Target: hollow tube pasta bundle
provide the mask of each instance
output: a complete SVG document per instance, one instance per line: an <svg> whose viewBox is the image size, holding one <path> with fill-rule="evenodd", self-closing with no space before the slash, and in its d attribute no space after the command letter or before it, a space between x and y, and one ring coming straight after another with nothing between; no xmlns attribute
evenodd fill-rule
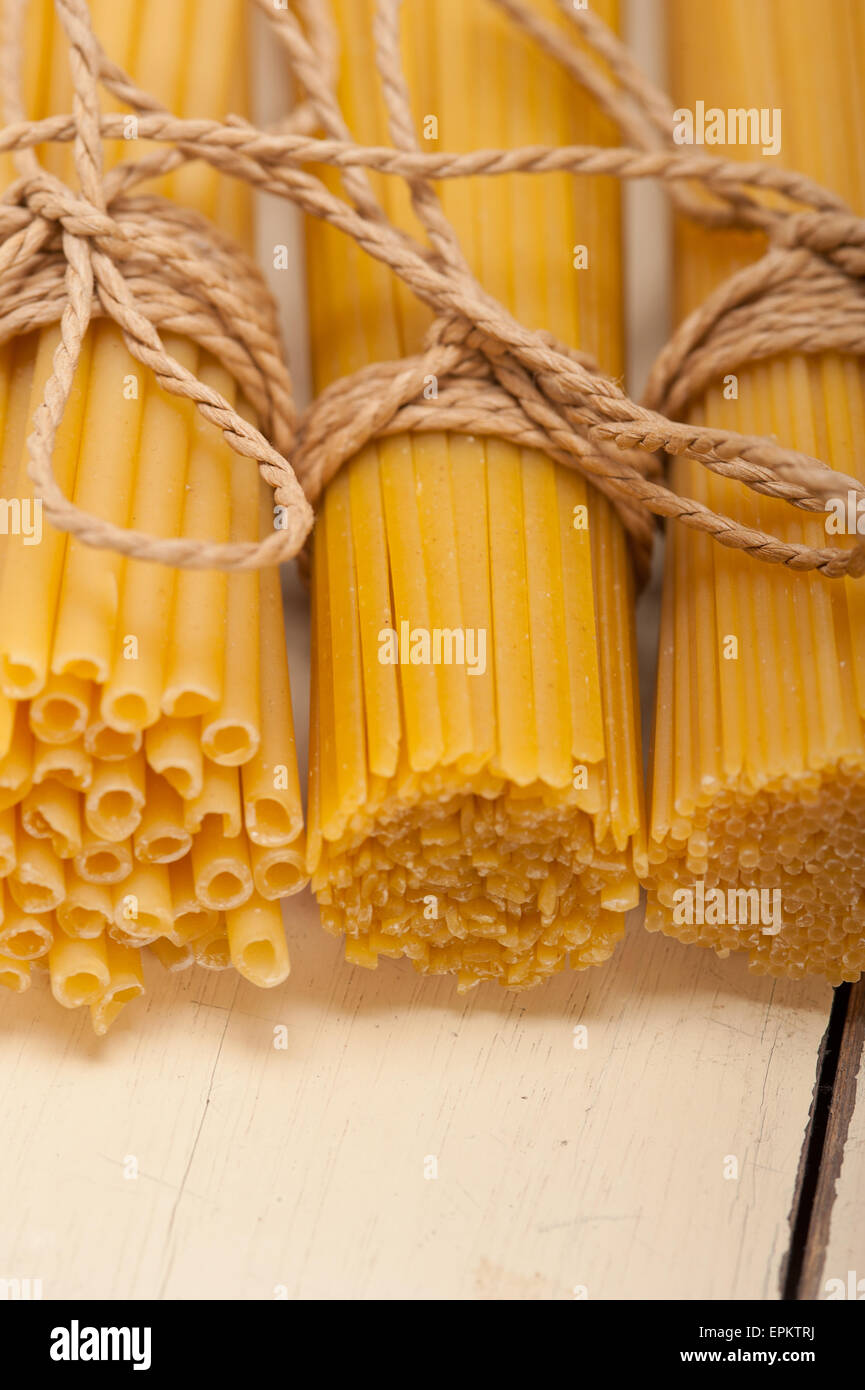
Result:
<svg viewBox="0 0 865 1390"><path fill-rule="evenodd" d="M865 595L862 580L833 580L754 562L691 531L676 526L668 531L650 815L647 926L720 952L747 950L751 970L780 977L819 973L833 984L857 979L865 962ZM814 178L843 197L860 217L865 211L865 166L838 131L856 131L865 89L865 19L858 0L838 0L821 10L818 23L807 0L727 0L722 7L669 0L668 22L675 107L766 112L764 140L784 133L771 157ZM775 438L861 480L865 475L861 445L865 424L865 367L861 359L828 352L816 355L780 355L742 367L689 404L690 421ZM814 546L831 545L830 517L791 509L681 460L672 467L676 489L755 528ZM761 255L765 244L755 235L708 232L683 223L677 228L676 291L681 316L696 308L725 276ZM738 145L724 153L752 160L762 158L753 145Z"/></svg>
<svg viewBox="0 0 865 1390"><path fill-rule="evenodd" d="M623 932L625 912L636 904L644 835L633 635L633 588L626 536L613 507L575 473L535 451L499 439L426 432L379 439L356 455L326 488L314 535L308 863L325 928L345 935L348 960L374 967L379 956L407 956L421 973L455 973L460 990L492 978L511 988L534 985L569 963L576 969L607 960ZM623 372L619 198L614 182L546 176L449 181L440 190L445 212L478 279L523 321L591 354L613 376ZM403 9L403 55L419 131L447 151L512 144L613 142L613 131L571 79L482 0L443 0ZM313 364L319 387L368 364L418 350L429 319L384 269L326 225L307 226ZM353 134L367 145L388 141L375 70L372 0L336 0L343 59L338 94ZM405 187L375 179L374 188L389 216L415 229ZM251 860L260 893L268 880L257 850ZM597 6L615 24L616 5ZM436 410L436 381L424 393Z"/></svg>
<svg viewBox="0 0 865 1390"><path fill-rule="evenodd" d="M123 1007L144 992L143 952L148 952L174 972L200 961L213 969L234 965L251 982L272 987L289 973L279 900L304 884L305 850L278 571L177 570L89 546L42 521L27 473L26 436L52 367L60 329L51 326L0 346L0 496L19 521L0 542L0 982L19 993L30 984L31 966L47 968L51 992L62 1007L88 1007L95 1032L104 1033ZM129 352L116 325L99 319L88 333L53 455L55 477L76 504L108 521L166 537L254 542L274 524L269 495L253 460L238 455L188 401L169 395ZM247 109L246 0L90 0L92 27L106 50L144 89L181 116L219 117ZM24 8L22 88L27 115L36 118L73 108L68 42L50 0L35 0ZM195 160L142 187L202 213L238 244L250 247L252 198L248 187ZM227 369L189 339L164 331L167 350L241 412L254 418ZM57 143L39 151L45 166L65 181L73 177L73 145ZM103 147L107 166L154 151L144 140L112 141ZM15 177L11 155L3 155L0 176L6 185ZM124 108L102 89L104 110Z"/></svg>

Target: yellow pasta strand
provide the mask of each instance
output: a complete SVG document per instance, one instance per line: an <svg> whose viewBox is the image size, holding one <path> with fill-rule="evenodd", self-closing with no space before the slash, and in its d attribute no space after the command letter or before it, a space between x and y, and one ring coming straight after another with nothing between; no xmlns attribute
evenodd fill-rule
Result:
<svg viewBox="0 0 865 1390"><path fill-rule="evenodd" d="M109 984L99 1000L90 1006L91 1019L95 1034L103 1036L127 1003L144 993L143 975L140 952L120 945L109 939L106 943L106 953L109 970Z"/></svg>
<svg viewBox="0 0 865 1390"><path fill-rule="evenodd" d="M54 854L60 859L71 859L81 851L82 843L80 806L77 791L53 780L32 788L21 804L20 819L22 828L31 836L50 839Z"/></svg>
<svg viewBox="0 0 865 1390"><path fill-rule="evenodd" d="M132 864L132 847L130 841L112 842L95 834L85 825L82 834L82 850L74 859L75 872L86 882L99 883L114 883L122 881L130 872Z"/></svg>
<svg viewBox="0 0 865 1390"><path fill-rule="evenodd" d="M56 915L58 924L69 937L76 939L92 939L108 931L113 924L113 895L107 884L88 882L67 871L66 892L64 900L57 908Z"/></svg>
<svg viewBox="0 0 865 1390"><path fill-rule="evenodd" d="M640 893L633 866L645 858L633 634L633 590L625 537L609 504L574 474L534 451L499 440L426 432L379 440L359 453L328 486L315 529L308 858L325 928L345 934L347 959L372 967L380 956L408 956L421 973L455 973L461 991L489 978L514 988L537 984L567 963L579 969L608 958ZM556 177L449 181L438 190L464 253L482 282L521 319L591 353L616 377L623 373L619 199L614 183ZM417 122L434 111L441 149L540 143L612 143L615 134L570 79L482 0L444 0L402 10L403 52ZM418 348L428 317L386 272L331 228L315 223L307 232L312 354L317 383ZM337 0L342 53L340 97L353 133L373 145L387 140L372 43L373 0ZM416 230L404 186L373 180L389 216ZM618 5L609 0L598 11L615 25ZM253 852L257 888L266 888L262 861ZM543 0L542 13L561 23L557 5Z"/></svg>
<svg viewBox="0 0 865 1390"><path fill-rule="evenodd" d="M165 781L149 771L146 778L145 801L141 822L134 834L134 850L136 858L143 862L169 863L188 855L193 841L183 822L183 803L176 791Z"/></svg>
<svg viewBox="0 0 865 1390"><path fill-rule="evenodd" d="M27 474L26 438L60 338L55 327L0 347L0 492L17 524L0 551L0 862L10 959L51 956L48 975L59 1003L90 1004L94 1029L103 1033L124 1003L144 991L139 952L151 944L167 969L192 963L191 941L210 936L198 952L211 967L229 965L228 937L217 909L241 904L253 893L252 832L280 853L268 867L267 891L294 891L304 882L302 820L278 574L175 571L86 546L42 523ZM115 524L166 536L252 541L276 523L254 462L235 455L220 433L186 402L171 396L130 356L117 326L101 319L89 332L52 461L59 484L81 507ZM248 108L245 0L91 0L93 26L108 55L173 111L202 118ZM39 117L73 105L68 41L47 0L26 6L22 85L27 113ZM159 180L152 189L200 211L247 249L252 245L251 196L205 161L192 161ZM166 332L166 349L252 419L225 368L179 334ZM48 169L74 182L74 148L68 143L41 151ZM104 148L106 166L156 149L144 141L111 141ZM12 989L24 988L30 971L16 966L0 976ZM240 770L247 765L249 823L245 822ZM123 110L118 98L102 92L103 110ZM11 158L1 156L0 177L16 177Z"/></svg>
<svg viewBox="0 0 865 1390"><path fill-rule="evenodd" d="M252 894L253 882L246 839L239 835L230 837L222 833L212 817L208 819L193 841L191 855L196 896L203 905L216 911L224 911L241 905Z"/></svg>
<svg viewBox="0 0 865 1390"><path fill-rule="evenodd" d="M22 831L17 838L17 864L7 881L9 890L16 904L26 913L46 913L55 909L63 900L65 893L65 880L64 863L54 853L49 842L29 835Z"/></svg>
<svg viewBox="0 0 865 1390"><path fill-rule="evenodd" d="M274 987L286 979L289 973L289 961L279 905L254 895L244 904L226 913L226 926L231 962L238 973L255 985L265 988Z"/></svg>
<svg viewBox="0 0 865 1390"><path fill-rule="evenodd" d="M198 722L192 719L169 719L164 717L146 731L145 750L148 765L166 781L187 802L193 801L202 794L204 765Z"/></svg>
<svg viewBox="0 0 865 1390"><path fill-rule="evenodd" d="M114 928L126 938L146 944L160 936L169 934L173 926L173 914L169 875L166 865L134 863L127 877L114 889Z"/></svg>
<svg viewBox="0 0 865 1390"><path fill-rule="evenodd" d="M136 832L141 822L145 798L145 764L143 753L119 762L98 762L95 766L91 784L85 796L84 811L87 825L93 834L110 841L123 841Z"/></svg>
<svg viewBox="0 0 865 1390"><path fill-rule="evenodd" d="M28 989L31 983L30 965L29 961L18 960L0 953L0 985L15 993L21 993Z"/></svg>
<svg viewBox="0 0 865 1390"><path fill-rule="evenodd" d="M259 718L260 742L257 751L241 768L244 820L250 840L258 844L285 844L296 840L303 830L303 815L297 769L295 737L288 676L279 572L271 568L260 573L260 705Z"/></svg>
<svg viewBox="0 0 865 1390"><path fill-rule="evenodd" d="M221 917L215 926L194 941L192 947L196 963L204 968L219 971L228 969L231 963L230 949L225 919Z"/></svg>
<svg viewBox="0 0 865 1390"><path fill-rule="evenodd" d="M7 899L0 939L0 954L15 960L32 961L46 956L53 942L54 934L47 916L24 911L18 904Z"/></svg>
<svg viewBox="0 0 865 1390"><path fill-rule="evenodd" d="M865 960L862 913L865 878L862 801L865 784L865 709L861 685L865 606L861 581L838 582L754 562L680 527L668 531L650 823L647 926L718 951L747 950L751 970L782 977L817 972L834 984L857 979ZM853 116L865 94L865 32L857 0L836 0L816 17L807 0L767 0L758 7L741 0L697 7L670 0L668 11L675 105L777 110L783 117L780 163L802 170L845 197L859 214L865 212L865 148ZM745 367L692 404L690 419L751 434L767 434L860 478L865 476L858 442L865 419L865 368L860 360L829 353L814 357L787 355ZM672 470L677 490L743 522L813 546L830 544L823 516L801 513L678 459ZM725 275L762 254L760 237L711 233L683 224L677 228L676 291L681 315L695 308ZM731 146L726 156L755 158L749 146Z"/></svg>
<svg viewBox="0 0 865 1390"><path fill-rule="evenodd" d="M51 990L55 999L64 1008L74 1008L96 1003L103 995L111 980L104 937L74 940L60 934L55 939L48 955Z"/></svg>
<svg viewBox="0 0 865 1390"><path fill-rule="evenodd" d="M37 786L48 778L76 791L85 791L92 783L93 762L91 756L84 748L82 740L78 739L69 744L57 745L45 744L37 740L34 746L32 766L32 782Z"/></svg>
<svg viewBox="0 0 865 1390"><path fill-rule="evenodd" d="M169 865L169 879L172 899L173 927L168 939L179 948L185 946L215 927L218 919L217 911L205 906L196 895L191 860L188 856Z"/></svg>
<svg viewBox="0 0 865 1390"><path fill-rule="evenodd" d="M10 808L0 812L0 879L7 876L14 868L17 861L16 850L16 818L13 810Z"/></svg>
<svg viewBox="0 0 865 1390"><path fill-rule="evenodd" d="M156 956L163 968L173 973L187 969L195 963L194 951L190 945L177 945L166 938L159 938L151 943L148 949Z"/></svg>

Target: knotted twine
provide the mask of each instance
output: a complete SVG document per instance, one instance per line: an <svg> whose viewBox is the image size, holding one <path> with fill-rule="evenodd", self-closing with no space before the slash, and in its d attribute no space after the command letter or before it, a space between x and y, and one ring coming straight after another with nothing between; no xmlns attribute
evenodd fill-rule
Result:
<svg viewBox="0 0 865 1390"><path fill-rule="evenodd" d="M5 0L0 58L0 93L7 118L18 119L3 132L3 148L13 150L18 176L0 203L0 341L59 320L61 337L28 443L28 473L50 523L90 545L181 567L248 568L276 562L297 553L312 524L312 511L285 456L291 445L295 418L290 382L279 347L275 308L261 273L245 253L203 217L164 198L125 193L135 180L168 170L179 162L170 150L142 160L133 181L128 162L108 174L104 171L98 89L100 79L138 114L163 109L105 58L95 37L85 0L54 0L57 14L69 41L69 59L75 97L71 124L62 138L72 138L79 190L71 189L40 165L31 141L39 123L22 121L19 88L23 0ZM255 460L284 512L286 525L259 543L223 544L184 538L159 538L89 515L65 497L52 472L52 453L90 321L101 314L117 322L132 356L152 370L160 385L172 394L192 400L205 417L220 428L233 450ZM262 422L269 439L165 350L159 329L182 334L214 355L231 373Z"/></svg>
<svg viewBox="0 0 865 1390"><path fill-rule="evenodd" d="M583 44L518 0L489 0L565 67L617 124L629 147L533 147L455 155L419 152L399 52L399 0L377 0L374 46L394 147L361 147L352 138L335 96L336 47L328 0L296 0L294 12L257 0L283 46L303 100L279 130L261 130L246 120L180 121L138 88L102 53L83 0L54 0L70 42L74 113L38 122L22 121L10 74L18 67L19 39L5 34L0 81L10 125L0 134L0 150L15 150L20 177L0 205L0 338L60 317L62 341L29 444L31 477L52 523L88 542L172 565L245 568L297 555L312 525L311 505L343 462L374 437L420 428L500 436L537 447L582 473L614 501L628 530L638 567L644 572L653 533L649 513L673 518L760 559L833 577L865 571L865 546L814 548L750 528L668 488L657 474L655 452L686 456L763 494L816 513L841 490L865 496L861 483L773 440L668 419L721 373L783 351L863 353L865 225L840 198L800 175L768 166L734 163L673 145L672 105L637 69L624 46L592 13L555 0ZM441 178L552 170L662 180L679 211L705 225L762 231L770 243L762 260L733 276L675 332L652 371L645 404L637 405L586 357L517 322L472 276L430 182ZM149 537L86 515L63 497L51 473L51 448L87 325L96 312L116 319L131 351L171 393L190 398L236 450L256 460L282 508L282 528L255 547ZM397 363L376 364L328 388L296 422L287 375L279 357L274 313L257 270L206 223L154 197L130 197L130 187L197 157L336 226L394 271L436 314L422 353ZM224 362L254 406L271 443L165 352L157 328L181 330ZM123 135L123 118L98 115L99 81L138 115L138 135L168 148L103 173L100 140ZM366 176L367 168L404 179L428 239L425 244L389 224ZM80 192L74 193L39 167L32 149L46 140L73 140ZM345 197L338 196L304 166L312 162L340 169ZM438 400L423 399L424 377L438 378Z"/></svg>

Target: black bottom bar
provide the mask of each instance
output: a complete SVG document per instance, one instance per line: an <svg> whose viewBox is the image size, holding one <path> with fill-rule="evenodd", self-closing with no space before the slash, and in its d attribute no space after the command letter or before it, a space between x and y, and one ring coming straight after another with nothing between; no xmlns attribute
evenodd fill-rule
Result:
<svg viewBox="0 0 865 1390"><path fill-rule="evenodd" d="M820 1302L574 1302L549 1308L532 1324L533 1303L524 1303L518 1321L501 1322L497 1303L445 1303L448 1313L420 1312L419 1301L399 1304L398 1313L377 1317L364 1301L322 1305L317 1313L282 1302L22 1302L2 1304L0 1323L7 1348L15 1347L17 1383L28 1383L32 1374L62 1381L71 1377L163 1376L167 1372L194 1372L197 1384L260 1381L307 1379L310 1359L316 1380L331 1383L343 1368L351 1383L368 1372L371 1351L376 1359L375 1379L413 1384L419 1371L450 1375L463 1359L457 1350L466 1335L473 1360L483 1360L485 1379L495 1370L495 1352L506 1349L505 1371L513 1375L519 1357L539 1380L551 1367L550 1358L563 1359L579 1380L600 1361L604 1375L633 1372L666 1374L677 1369L691 1375L709 1367L730 1371L756 1365L770 1371L804 1368L824 1378L850 1365L850 1348L865 1326L861 1310L839 1307L839 1303L865 1300L865 1281L849 1280L849 1287Z"/></svg>

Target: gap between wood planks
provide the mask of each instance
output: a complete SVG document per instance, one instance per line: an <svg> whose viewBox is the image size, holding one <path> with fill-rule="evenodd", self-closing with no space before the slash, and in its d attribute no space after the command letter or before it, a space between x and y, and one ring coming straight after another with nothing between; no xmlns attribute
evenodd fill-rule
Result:
<svg viewBox="0 0 865 1390"><path fill-rule="evenodd" d="M802 1149L790 1217L791 1243L782 1266L780 1295L783 1300L814 1300L819 1298L832 1214L848 1131L856 1100L857 1078L865 1042L865 978L854 986L846 984L835 989L832 1008L817 1060L817 1072L809 1120Z"/></svg>

